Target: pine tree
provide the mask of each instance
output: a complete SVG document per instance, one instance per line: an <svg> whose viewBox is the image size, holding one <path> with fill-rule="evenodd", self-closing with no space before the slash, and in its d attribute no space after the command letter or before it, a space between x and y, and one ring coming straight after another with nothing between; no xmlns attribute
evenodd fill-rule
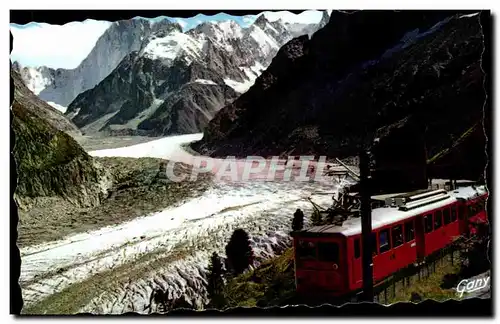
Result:
<svg viewBox="0 0 500 324"><path fill-rule="evenodd" d="M471 222L469 226L471 231L473 229L474 234L469 236L466 240L458 243L461 253L461 274L465 277L471 277L486 271L491 268L490 249L490 227L488 223L475 223Z"/></svg>
<svg viewBox="0 0 500 324"><path fill-rule="evenodd" d="M304 219L304 213L299 209L298 208L294 214L294 215L292 223L292 230L294 231L298 231L303 229Z"/></svg>
<svg viewBox="0 0 500 324"><path fill-rule="evenodd" d="M229 242L226 247L226 253L228 266L232 269L233 273L237 275L243 273L253 262L254 255L250 243L249 235L242 229L236 229L233 233L231 237Z"/></svg>
<svg viewBox="0 0 500 324"><path fill-rule="evenodd" d="M319 211L320 210L315 209L312 214L311 218L311 222L313 226L318 226L323 224L323 220L321 215Z"/></svg>
<svg viewBox="0 0 500 324"><path fill-rule="evenodd" d="M210 301L209 305L217 309L221 308L224 304L224 297L223 293L224 285L223 272L222 263L220 257L215 251L210 258L210 263L208 269L208 281L207 290Z"/></svg>
<svg viewBox="0 0 500 324"><path fill-rule="evenodd" d="M333 224L335 220L335 215L336 215L333 210L329 210L329 211L325 218L325 223L328 224Z"/></svg>

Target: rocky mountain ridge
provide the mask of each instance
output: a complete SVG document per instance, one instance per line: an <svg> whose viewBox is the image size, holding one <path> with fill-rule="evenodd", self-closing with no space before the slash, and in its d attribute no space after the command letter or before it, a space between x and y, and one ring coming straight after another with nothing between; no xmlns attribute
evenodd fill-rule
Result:
<svg viewBox="0 0 500 324"><path fill-rule="evenodd" d="M256 81L254 87L218 112L206 128L204 138L192 146L198 152L212 156L283 155L321 155L342 157L357 155L361 146L369 138L377 137L384 141L392 141L392 149L405 147L405 137L391 136L394 130L416 128L424 134L429 158L450 146L474 124L481 121L485 95L483 87L484 73L481 69L482 33L478 15L439 11L418 13L410 12L359 12L347 13L333 12L329 23L310 38L302 37L294 39L282 47L269 67Z"/></svg>
<svg viewBox="0 0 500 324"><path fill-rule="evenodd" d="M39 67L23 67L18 62L14 62L14 69L19 72L28 88L46 102L66 107L75 99L77 95L87 90L91 89L112 72L123 59L131 52L140 50L143 45L143 40L156 31L171 23L162 21L151 24L148 20L138 19L115 21L97 41L95 46L86 58L74 69L54 69L43 66Z"/></svg>
<svg viewBox="0 0 500 324"><path fill-rule="evenodd" d="M249 28L242 28L233 21L206 22L187 32L183 32L178 24L165 23L162 28L153 33L144 42L142 48L126 56L115 70L94 88L81 94L70 104L66 113L85 134L99 132L111 135L164 135L200 132L220 108L228 104L251 86L256 78L270 63L282 44L296 36L293 32L288 31L281 19L270 23L263 14Z"/></svg>

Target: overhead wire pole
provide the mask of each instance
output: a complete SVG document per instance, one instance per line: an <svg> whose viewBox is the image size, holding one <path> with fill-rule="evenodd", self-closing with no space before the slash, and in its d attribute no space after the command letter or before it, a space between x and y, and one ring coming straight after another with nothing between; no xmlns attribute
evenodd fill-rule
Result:
<svg viewBox="0 0 500 324"><path fill-rule="evenodd" d="M360 188L361 204L360 208L362 228L362 263L363 285L363 292L362 297L364 301L373 302L373 261L372 257L373 245L374 243L371 237L372 230L371 199L371 153L365 149L360 152Z"/></svg>

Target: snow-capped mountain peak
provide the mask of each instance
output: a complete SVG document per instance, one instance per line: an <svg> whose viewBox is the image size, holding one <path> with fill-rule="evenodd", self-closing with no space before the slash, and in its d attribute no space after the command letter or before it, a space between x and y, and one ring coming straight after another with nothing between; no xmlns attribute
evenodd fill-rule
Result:
<svg viewBox="0 0 500 324"><path fill-rule="evenodd" d="M204 42L196 39L187 34L175 30L169 33L153 34L144 48L141 55L151 59L167 59L172 61L183 54L185 54L186 59L191 60L191 58L201 58Z"/></svg>
<svg viewBox="0 0 500 324"><path fill-rule="evenodd" d="M133 19L114 22L99 39L88 57L74 70L43 70L44 68L26 71L24 80L41 98L62 110L67 107L66 115L85 133L104 132L114 134L160 135L201 131L217 111L248 90L259 76L269 65L281 46L295 37L316 31L320 27L317 22L306 24L293 22L311 20L311 15L301 15L279 12L274 15L244 16L246 23L253 22L247 26L235 19L220 19L222 15L197 17L206 20L189 29L183 24L188 21L192 25L195 21L160 17L153 19ZM319 17L318 22L323 15L320 11Z"/></svg>
<svg viewBox="0 0 500 324"><path fill-rule="evenodd" d="M201 39L209 39L215 44L224 48L229 52L233 51L234 49L232 45L235 39L241 39L243 35L243 29L235 21L227 20L225 21L209 21L199 25L187 33Z"/></svg>

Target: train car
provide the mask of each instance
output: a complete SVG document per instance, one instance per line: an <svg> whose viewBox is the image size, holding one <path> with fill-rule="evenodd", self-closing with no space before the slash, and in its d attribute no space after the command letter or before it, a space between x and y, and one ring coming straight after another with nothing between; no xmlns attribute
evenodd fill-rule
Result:
<svg viewBox="0 0 500 324"><path fill-rule="evenodd" d="M410 194L399 194L388 197L385 206L372 209L373 275L375 283L408 266L421 261L427 256L449 245L453 240L462 235L469 235L471 222L487 220L484 205L487 194L484 186L468 186L451 191L439 190L431 190ZM361 217L350 217L339 225L329 225L317 226L292 233L295 255L295 265L296 287L299 293L319 295L340 296L357 291L362 288L362 270Z"/></svg>

